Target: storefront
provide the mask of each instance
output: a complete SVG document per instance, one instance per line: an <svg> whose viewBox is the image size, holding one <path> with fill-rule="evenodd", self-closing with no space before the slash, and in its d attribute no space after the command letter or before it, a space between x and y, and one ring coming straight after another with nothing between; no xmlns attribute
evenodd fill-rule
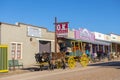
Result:
<svg viewBox="0 0 120 80"><path fill-rule="evenodd" d="M111 48L111 53L113 54L120 55L120 36L115 34L110 34L111 38L111 43L112 41Z"/></svg>
<svg viewBox="0 0 120 80"><path fill-rule="evenodd" d="M80 56L81 50L81 45L82 47L81 42L81 41L77 39L74 38L74 31L73 30L69 30L68 27L68 23L67 22L63 22L61 23L57 23L57 27L56 25L57 29L56 31L57 39L57 52L66 52L67 53L68 51L70 57L71 56ZM63 26L61 25L64 25L64 29L63 27L62 29ZM62 28L58 28L59 27L60 27Z"/></svg>
<svg viewBox="0 0 120 80"><path fill-rule="evenodd" d="M95 38L96 50L93 52L97 53L101 53L102 55L102 53L108 55L106 54L110 53L110 49L111 51L110 47L111 43L111 39L109 35L106 35L98 32L94 32L95 36Z"/></svg>
<svg viewBox="0 0 120 80"><path fill-rule="evenodd" d="M67 51L68 46L71 50L71 43L70 43L68 38L72 38L69 36L74 36L72 35L72 31L68 29L68 22L58 22L60 23L55 23L55 39L56 37L55 41L56 39L55 46L56 50L54 50L58 53L59 52L67 52ZM71 32L71 35L70 34Z"/></svg>
<svg viewBox="0 0 120 80"><path fill-rule="evenodd" d="M74 31L75 37L75 39L80 40L82 41L81 46L81 51L87 53L85 54L89 55L93 53L92 48L93 50L93 45L92 45L95 41L95 35L91 32L86 29L82 28L78 29L80 30L76 30Z"/></svg>

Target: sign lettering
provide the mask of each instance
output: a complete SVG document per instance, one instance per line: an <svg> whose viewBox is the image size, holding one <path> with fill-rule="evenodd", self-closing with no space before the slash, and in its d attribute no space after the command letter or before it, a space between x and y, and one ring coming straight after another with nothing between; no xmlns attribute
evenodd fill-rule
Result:
<svg viewBox="0 0 120 80"><path fill-rule="evenodd" d="M63 22L65 23L56 23L56 33L57 37L63 37L67 36L68 32L68 22Z"/></svg>

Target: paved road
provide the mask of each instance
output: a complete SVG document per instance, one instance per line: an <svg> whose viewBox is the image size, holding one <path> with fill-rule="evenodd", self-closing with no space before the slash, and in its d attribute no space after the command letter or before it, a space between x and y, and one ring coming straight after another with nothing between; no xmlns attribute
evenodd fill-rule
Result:
<svg viewBox="0 0 120 80"><path fill-rule="evenodd" d="M0 78L0 80L120 80L120 61L112 61L114 62L100 63L96 64L92 64L87 67L83 68L84 67L75 67L77 68L70 70L72 69L67 69L65 70L59 69L52 71L39 71L26 73L17 75L7 76L9 77L4 77Z"/></svg>

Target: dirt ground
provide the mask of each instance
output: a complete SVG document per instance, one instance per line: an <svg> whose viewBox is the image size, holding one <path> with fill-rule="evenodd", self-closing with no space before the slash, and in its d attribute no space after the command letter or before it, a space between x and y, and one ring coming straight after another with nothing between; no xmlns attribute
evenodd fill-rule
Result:
<svg viewBox="0 0 120 80"><path fill-rule="evenodd" d="M22 69L17 70L19 69L12 71L14 70L12 70L8 72L0 73L0 77L4 77L13 75L18 74L27 73L31 71L25 70L20 70Z"/></svg>
<svg viewBox="0 0 120 80"><path fill-rule="evenodd" d="M0 78L3 77L5 77L13 75L21 74L25 73L36 72L32 69L34 68L29 68L25 69L20 69L12 70L7 73L0 73ZM81 67L80 64L77 64L80 66L76 66L78 67ZM98 63L94 63L95 64L100 63L102 62L96 62ZM119 58L118 62L120 60ZM93 63L89 63L92 64L93 64ZM43 70L42 72L44 72ZM107 61L106 60L106 62L107 62ZM112 71L111 72L112 74Z"/></svg>

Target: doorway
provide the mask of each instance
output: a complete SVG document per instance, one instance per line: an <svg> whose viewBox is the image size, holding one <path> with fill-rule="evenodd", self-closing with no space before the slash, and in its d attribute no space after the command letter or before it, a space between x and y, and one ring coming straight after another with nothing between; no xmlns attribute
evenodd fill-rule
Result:
<svg viewBox="0 0 120 80"><path fill-rule="evenodd" d="M39 53L41 53L45 51L46 52L50 53L51 51L51 41L46 41L40 40L39 43Z"/></svg>

